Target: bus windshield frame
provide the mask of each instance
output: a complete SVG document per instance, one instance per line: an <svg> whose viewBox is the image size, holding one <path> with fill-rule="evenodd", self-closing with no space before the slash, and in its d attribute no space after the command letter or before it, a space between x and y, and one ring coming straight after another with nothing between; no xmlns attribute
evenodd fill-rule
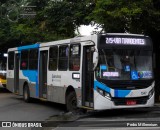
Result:
<svg viewBox="0 0 160 130"><path fill-rule="evenodd" d="M152 51L146 50L132 50L116 49L112 50L104 49L99 49L99 60L96 71L96 77L101 79L110 80L148 80L153 79L153 74L152 55Z"/></svg>
<svg viewBox="0 0 160 130"><path fill-rule="evenodd" d="M95 72L96 78L105 81L105 80L109 81L116 81L114 80L121 81L140 81L153 80L154 76L153 72L152 51L153 50L152 43L151 39L147 36L137 35L130 35L128 34L124 35L120 35L108 34L106 35L99 35L97 48L98 46L99 59L98 64L95 70ZM110 63L107 62L111 61L110 62Z"/></svg>

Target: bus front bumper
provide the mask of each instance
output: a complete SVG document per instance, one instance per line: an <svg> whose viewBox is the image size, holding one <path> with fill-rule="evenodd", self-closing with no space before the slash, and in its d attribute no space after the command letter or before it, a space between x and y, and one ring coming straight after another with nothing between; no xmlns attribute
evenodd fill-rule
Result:
<svg viewBox="0 0 160 130"><path fill-rule="evenodd" d="M96 110L100 110L115 109L131 108L147 107L151 107L154 106L154 99L155 93L153 93L153 94L150 98L144 97L144 98L142 97L138 98L138 97L134 99L112 99L114 100L110 99L112 100L106 98L98 93L97 91L94 91L94 109ZM126 102L128 100L133 100L137 101L137 104L136 104L132 105L134 104L127 105Z"/></svg>

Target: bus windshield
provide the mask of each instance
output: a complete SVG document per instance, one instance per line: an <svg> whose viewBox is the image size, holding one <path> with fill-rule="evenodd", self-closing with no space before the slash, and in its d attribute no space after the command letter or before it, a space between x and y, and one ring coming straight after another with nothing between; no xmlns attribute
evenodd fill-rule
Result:
<svg viewBox="0 0 160 130"><path fill-rule="evenodd" d="M152 51L140 50L126 50L120 49L114 50L100 49L99 52L99 60L98 65L96 71L96 77L99 78L109 80L138 80L151 79L153 78L152 63Z"/></svg>

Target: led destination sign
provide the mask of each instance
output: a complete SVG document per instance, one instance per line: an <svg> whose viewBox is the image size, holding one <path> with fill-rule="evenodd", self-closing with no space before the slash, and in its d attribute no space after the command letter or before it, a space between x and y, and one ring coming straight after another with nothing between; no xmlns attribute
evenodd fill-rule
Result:
<svg viewBox="0 0 160 130"><path fill-rule="evenodd" d="M107 37L106 40L106 44L116 44L129 45L145 45L145 39L137 38L126 38L112 37L113 38L109 37L111 38Z"/></svg>
<svg viewBox="0 0 160 130"><path fill-rule="evenodd" d="M136 35L128 35L130 34L124 35L120 35L116 34L110 35L112 34L107 35L108 34L104 35L99 35L98 44L98 49L136 49L151 50L153 49L152 45L152 41L151 40L148 36Z"/></svg>

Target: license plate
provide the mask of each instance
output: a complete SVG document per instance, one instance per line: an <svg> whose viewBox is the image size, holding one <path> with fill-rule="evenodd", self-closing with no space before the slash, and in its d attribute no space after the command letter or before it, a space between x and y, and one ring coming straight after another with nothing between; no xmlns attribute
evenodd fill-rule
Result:
<svg viewBox="0 0 160 130"><path fill-rule="evenodd" d="M136 101L134 100L127 100L126 103L126 105L136 105Z"/></svg>

